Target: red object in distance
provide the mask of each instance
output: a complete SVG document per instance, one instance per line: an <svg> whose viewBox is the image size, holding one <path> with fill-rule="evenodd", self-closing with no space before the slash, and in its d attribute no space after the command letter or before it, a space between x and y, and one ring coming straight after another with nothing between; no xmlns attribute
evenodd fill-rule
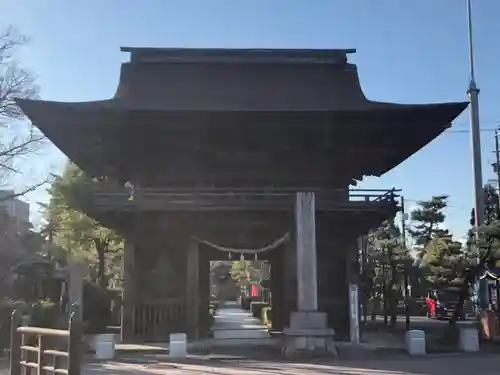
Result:
<svg viewBox="0 0 500 375"><path fill-rule="evenodd" d="M427 296L426 301L428 312L431 316L435 316L436 312L436 307L437 301Z"/></svg>
<svg viewBox="0 0 500 375"><path fill-rule="evenodd" d="M251 296L253 297L257 297L259 296L259 292L258 288L256 284L252 284L251 289Z"/></svg>

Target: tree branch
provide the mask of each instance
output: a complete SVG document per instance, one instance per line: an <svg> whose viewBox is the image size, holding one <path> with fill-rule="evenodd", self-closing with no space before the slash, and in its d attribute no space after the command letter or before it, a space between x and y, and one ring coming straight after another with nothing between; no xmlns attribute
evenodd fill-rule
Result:
<svg viewBox="0 0 500 375"><path fill-rule="evenodd" d="M48 182L48 178L46 180L39 182L24 189L16 193L9 194L0 198L0 202L3 202L12 199L22 196L26 195L26 194L31 192L34 191Z"/></svg>
<svg viewBox="0 0 500 375"><path fill-rule="evenodd" d="M24 120L25 116L14 100L19 98L26 99L33 99L38 98L39 88L35 83L36 77L26 69L14 58L18 49L26 44L28 39L17 31L14 27L10 26L0 33L0 124L4 129L0 138L0 181L6 184L14 174L22 173L16 163L24 157L33 155L42 144L45 138L33 125L29 125L28 131L21 126L26 123L17 123ZM0 201L14 198L32 191L44 184L46 180L36 183L20 192L0 199Z"/></svg>

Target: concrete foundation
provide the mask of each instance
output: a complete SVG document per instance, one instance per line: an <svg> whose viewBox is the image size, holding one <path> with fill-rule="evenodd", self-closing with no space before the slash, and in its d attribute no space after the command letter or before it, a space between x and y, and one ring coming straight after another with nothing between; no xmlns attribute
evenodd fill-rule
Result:
<svg viewBox="0 0 500 375"><path fill-rule="evenodd" d="M322 312L312 311L314 312L292 312L290 319L290 326L284 329L283 353L286 357L309 356L335 356L338 354L334 339L335 331L327 326L327 314Z"/></svg>

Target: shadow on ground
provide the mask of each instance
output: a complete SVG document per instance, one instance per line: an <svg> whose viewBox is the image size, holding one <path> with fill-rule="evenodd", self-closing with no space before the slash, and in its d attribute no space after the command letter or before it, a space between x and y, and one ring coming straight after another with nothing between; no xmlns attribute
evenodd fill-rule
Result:
<svg viewBox="0 0 500 375"><path fill-rule="evenodd" d="M295 375L302 374L306 375L311 374L319 375L324 374L365 375L386 374L439 375L450 373L457 375L469 375L473 373L484 375L498 374L500 363L498 356L481 354L477 355L412 358L407 357L398 359L384 360L355 361L339 360L318 360L303 362L238 360L218 360L194 357L181 362L169 360L166 355L144 356L140 358L123 358L119 361L103 363L92 363L87 365L82 375L98 374L135 375L158 374L172 375L177 374L204 374L235 375L280 374Z"/></svg>

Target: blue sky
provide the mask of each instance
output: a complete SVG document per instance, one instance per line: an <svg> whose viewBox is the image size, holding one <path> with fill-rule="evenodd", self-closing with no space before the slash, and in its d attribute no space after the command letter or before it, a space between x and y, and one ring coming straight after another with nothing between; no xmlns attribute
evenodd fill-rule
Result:
<svg viewBox="0 0 500 375"><path fill-rule="evenodd" d="M38 74L44 100L81 101L110 98L116 87L120 63L129 57L118 50L120 46L184 47L356 48L358 53L350 59L357 64L363 88L369 99L413 103L466 100L468 79L467 38L465 0L421 0L417 1L383 0L162 0L125 1L109 0L66 1L62 0L31 1L27 0L2 0L0 16L0 26L13 24L32 39L31 43L19 56L23 63ZM410 206L417 200L440 194L450 194L447 225L460 236L467 230L473 197L467 112L455 122L453 128L400 166L378 179L367 179L361 186L368 188L402 188ZM500 43L493 43L500 39L500 1L473 0L473 12L477 81L481 91L480 103L482 136L484 180L493 177L489 163L493 160L493 128L500 123ZM49 149L31 162L40 170L58 171L64 163L64 157L54 149ZM47 198L42 190L28 197L33 203Z"/></svg>

